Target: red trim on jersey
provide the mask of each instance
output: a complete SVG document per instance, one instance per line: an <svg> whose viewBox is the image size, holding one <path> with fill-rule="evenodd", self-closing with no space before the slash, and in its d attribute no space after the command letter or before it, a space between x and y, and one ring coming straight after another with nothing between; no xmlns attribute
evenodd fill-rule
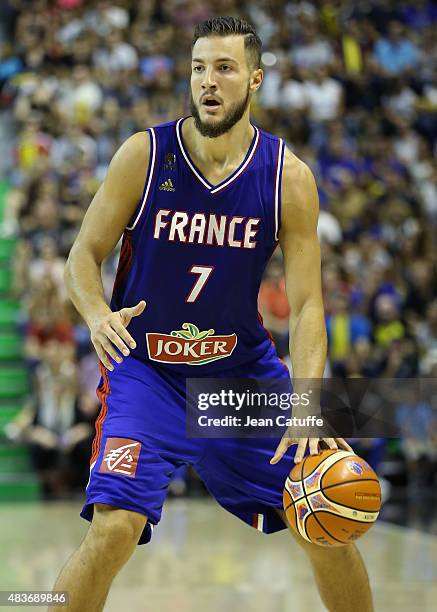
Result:
<svg viewBox="0 0 437 612"><path fill-rule="evenodd" d="M107 397L110 392L110 388L107 371L103 364L99 361L100 368L103 379L102 383L97 390L97 396L101 402L101 408L95 423L95 428L96 432L92 444L92 454L90 462L92 464L98 457L100 450L103 423L106 417L108 408L107 407Z"/></svg>
<svg viewBox="0 0 437 612"><path fill-rule="evenodd" d="M264 326L263 319L262 315L258 311L258 319L260 323L267 333L269 339L275 350L276 352L276 346L272 335L270 331ZM277 359L282 363L289 373L288 365L287 367L286 363L276 354Z"/></svg>
<svg viewBox="0 0 437 612"><path fill-rule="evenodd" d="M125 231L123 238L121 250L117 270L113 291L116 291L121 286L127 275L131 267L133 260L133 256L132 235L130 231Z"/></svg>
<svg viewBox="0 0 437 612"><path fill-rule="evenodd" d="M251 524L256 530L258 527L258 513L253 513L252 518L252 524Z"/></svg>

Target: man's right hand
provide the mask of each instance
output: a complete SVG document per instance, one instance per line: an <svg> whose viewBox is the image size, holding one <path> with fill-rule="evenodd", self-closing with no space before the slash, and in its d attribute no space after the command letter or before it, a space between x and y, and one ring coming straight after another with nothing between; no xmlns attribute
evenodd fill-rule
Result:
<svg viewBox="0 0 437 612"><path fill-rule="evenodd" d="M133 348L137 347L135 341L126 329L133 317L141 315L146 306L146 302L142 300L136 306L123 308L118 311L109 313L95 319L89 324L90 329L91 339L97 354L103 365L112 372L114 368L108 356L113 358L117 363L121 363L123 359L116 349L125 356L129 355L130 351L128 347Z"/></svg>

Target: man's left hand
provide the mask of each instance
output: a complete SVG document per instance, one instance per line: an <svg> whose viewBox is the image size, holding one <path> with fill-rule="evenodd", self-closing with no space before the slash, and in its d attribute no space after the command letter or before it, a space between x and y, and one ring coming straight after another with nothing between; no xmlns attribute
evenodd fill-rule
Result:
<svg viewBox="0 0 437 612"><path fill-rule="evenodd" d="M303 458L307 444L309 445L310 453L312 455L317 455L319 452L319 442L322 441L326 443L329 449L336 449L340 448L349 451L354 452L351 446L342 438L297 438L287 437L287 434L284 434L276 449L275 453L270 462L270 464L275 464L280 461L290 446L297 444L298 446L296 451L294 460L296 464L301 462Z"/></svg>

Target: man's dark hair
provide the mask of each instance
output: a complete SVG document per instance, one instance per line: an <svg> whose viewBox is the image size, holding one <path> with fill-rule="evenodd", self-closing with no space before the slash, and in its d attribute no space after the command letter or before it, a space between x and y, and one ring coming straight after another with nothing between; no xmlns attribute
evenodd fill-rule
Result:
<svg viewBox="0 0 437 612"><path fill-rule="evenodd" d="M262 43L253 26L244 20L239 18L228 16L223 17L215 17L200 23L195 27L192 43L192 49L199 38L211 36L219 36L240 35L244 36L244 44L248 66L252 69L260 68Z"/></svg>

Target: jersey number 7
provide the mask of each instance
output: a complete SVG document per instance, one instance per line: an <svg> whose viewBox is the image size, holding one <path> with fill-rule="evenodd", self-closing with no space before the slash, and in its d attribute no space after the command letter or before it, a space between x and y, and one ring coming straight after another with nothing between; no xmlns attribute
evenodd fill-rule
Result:
<svg viewBox="0 0 437 612"><path fill-rule="evenodd" d="M194 285L186 300L187 303L192 303L197 300L199 295L206 283L214 268L213 266L194 265L190 268L189 272L194 274L198 274L199 276Z"/></svg>

